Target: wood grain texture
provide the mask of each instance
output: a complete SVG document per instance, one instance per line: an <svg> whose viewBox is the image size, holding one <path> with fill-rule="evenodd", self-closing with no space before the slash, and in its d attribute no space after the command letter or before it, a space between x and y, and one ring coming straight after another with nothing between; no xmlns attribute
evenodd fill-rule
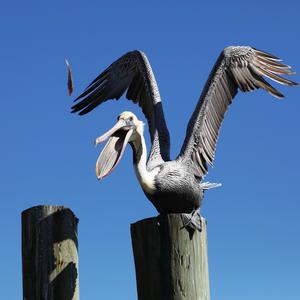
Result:
<svg viewBox="0 0 300 300"><path fill-rule="evenodd" d="M139 300L210 300L207 249L206 221L202 218L203 228L201 233L196 231L192 234L182 227L182 222L179 214L171 214L164 216L160 216L139 221L131 225L131 235L135 265L138 297Z"/></svg>
<svg viewBox="0 0 300 300"><path fill-rule="evenodd" d="M78 220L70 209L59 206L36 206L22 212L22 256L23 278L23 300L79 300L78 260L78 251L77 230Z"/></svg>

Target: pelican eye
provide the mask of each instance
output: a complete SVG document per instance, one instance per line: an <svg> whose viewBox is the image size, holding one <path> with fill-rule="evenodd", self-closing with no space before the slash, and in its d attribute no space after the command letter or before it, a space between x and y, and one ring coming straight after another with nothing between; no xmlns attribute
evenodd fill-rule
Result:
<svg viewBox="0 0 300 300"><path fill-rule="evenodd" d="M129 119L129 121L133 122L131 121L133 121L133 117L131 116Z"/></svg>

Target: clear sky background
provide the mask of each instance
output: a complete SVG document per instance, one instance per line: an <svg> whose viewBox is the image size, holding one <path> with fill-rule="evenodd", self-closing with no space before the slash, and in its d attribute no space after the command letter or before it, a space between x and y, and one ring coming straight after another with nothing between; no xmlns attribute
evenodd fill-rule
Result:
<svg viewBox="0 0 300 300"><path fill-rule="evenodd" d="M251 45L279 56L300 73L300 23L300 1L293 1L169 1L12 1L2 2L0 9L1 52L1 104L0 233L0 298L7 300L22 299L20 214L22 210L38 204L57 204L71 207L80 220L79 229L80 281L81 299L136 300L135 276L129 228L130 223L157 214L142 192L133 173L131 152L128 148L118 168L102 182L97 181L94 170L95 163L100 150L92 147L93 139L114 125L118 113L131 109L142 118L139 108L125 100L108 102L83 118L69 113L72 100L67 94L65 56L69 59L73 68L75 95L79 94L90 81L113 61L126 52L135 49L143 50L147 54L157 79L171 136L173 158L177 156L185 135L186 125L210 71L221 50L228 45ZM225 119L218 143L215 163L206 180L222 183L224 187L206 192L202 213L208 219L209 258L211 298L221 300L300 299L300 258L299 133L300 89L283 87L278 87L286 96L285 101L279 101L262 91L249 94L238 94ZM293 79L299 82L300 78L297 74Z"/></svg>

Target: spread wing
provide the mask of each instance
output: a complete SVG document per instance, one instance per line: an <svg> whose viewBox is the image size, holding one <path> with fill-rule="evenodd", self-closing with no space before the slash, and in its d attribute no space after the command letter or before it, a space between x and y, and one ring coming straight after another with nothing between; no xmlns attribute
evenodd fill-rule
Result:
<svg viewBox="0 0 300 300"><path fill-rule="evenodd" d="M152 146L149 160L156 160L156 162L163 160L169 160L170 139L163 112L159 91L151 67L145 54L139 51L133 51L124 55L113 63L94 80L92 81L80 96L75 99L75 101L82 100L72 107L72 113L78 112L80 116L89 112L102 103L110 99L114 99L118 100L127 90L126 97L136 103L140 106L148 122Z"/></svg>
<svg viewBox="0 0 300 300"><path fill-rule="evenodd" d="M186 136L179 158L184 159L193 167L195 176L202 178L207 172L207 164L212 165L214 159L216 144L220 127L226 111L239 89L243 92L249 92L261 88L278 98L284 97L280 92L269 84L263 77L267 77L272 80L280 84L291 86L298 84L279 75L292 75L291 67L280 62L280 59L268 53L249 47L243 46L232 46L224 49L215 64L207 81L195 110L188 124Z"/></svg>

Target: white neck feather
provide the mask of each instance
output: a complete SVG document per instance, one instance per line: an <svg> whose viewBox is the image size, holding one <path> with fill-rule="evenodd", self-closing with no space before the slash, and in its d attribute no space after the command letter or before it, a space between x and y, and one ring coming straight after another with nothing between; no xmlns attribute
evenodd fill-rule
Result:
<svg viewBox="0 0 300 300"><path fill-rule="evenodd" d="M139 181L144 191L150 194L152 194L156 191L154 179L156 174L158 173L159 169L157 168L151 171L148 171L146 166L147 160L147 149L143 133L143 130L137 130L137 137L133 142L135 150L134 154L135 156L135 160L134 167L137 178Z"/></svg>

